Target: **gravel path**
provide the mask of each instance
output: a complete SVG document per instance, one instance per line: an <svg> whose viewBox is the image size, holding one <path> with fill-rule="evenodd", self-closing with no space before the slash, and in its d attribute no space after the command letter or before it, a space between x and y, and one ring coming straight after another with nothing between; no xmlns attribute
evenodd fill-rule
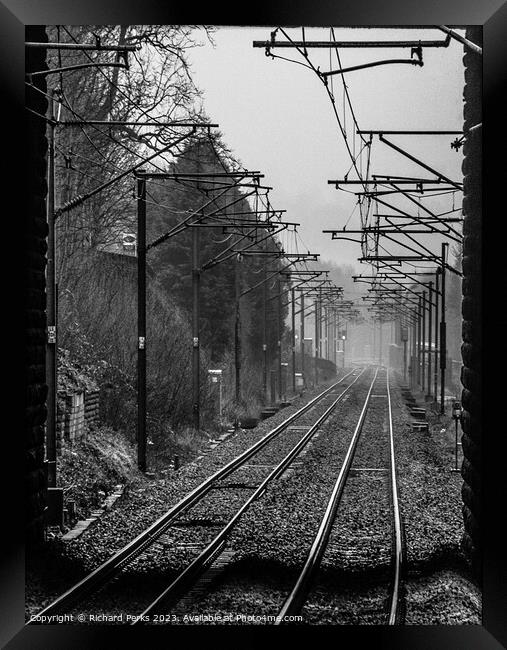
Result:
<svg viewBox="0 0 507 650"><path fill-rule="evenodd" d="M407 592L407 607L406 624L413 625L462 624L481 624L481 595L479 589L458 571L446 570L434 572L432 575L409 580L406 586Z"/></svg>

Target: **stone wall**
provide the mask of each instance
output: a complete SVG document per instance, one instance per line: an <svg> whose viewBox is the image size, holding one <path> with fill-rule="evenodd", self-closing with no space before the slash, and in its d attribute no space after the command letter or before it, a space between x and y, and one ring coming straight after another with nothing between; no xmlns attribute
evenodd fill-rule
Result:
<svg viewBox="0 0 507 650"><path fill-rule="evenodd" d="M462 314L463 318L461 351L463 362L461 375L463 416L462 421L462 446L464 458L462 468L463 484L462 488L464 528L463 548L469 559L476 577L480 580L482 560L481 492L482 488L481 465L482 431L482 359L482 327L481 320L482 302L481 279L482 217L482 130L478 129L466 136L464 147L463 175L464 187L463 212L464 216L463 233L463 253ZM464 107L464 131L482 122L482 56L466 48L463 61L465 68ZM482 27L467 27L466 38L482 46Z"/></svg>
<svg viewBox="0 0 507 650"><path fill-rule="evenodd" d="M59 395L57 414L57 454L61 455L62 449L66 447L71 447L74 442L81 440L86 437L87 433L98 425L99 421L99 390L95 391L81 391L69 394Z"/></svg>
<svg viewBox="0 0 507 650"><path fill-rule="evenodd" d="M84 395L84 413L85 423L88 429L92 429L98 426L99 420L99 391L98 390L94 391L86 391Z"/></svg>

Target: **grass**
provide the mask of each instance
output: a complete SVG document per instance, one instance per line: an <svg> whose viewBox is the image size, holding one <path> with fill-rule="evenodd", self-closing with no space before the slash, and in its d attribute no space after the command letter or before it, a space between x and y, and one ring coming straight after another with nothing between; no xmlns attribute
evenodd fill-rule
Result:
<svg viewBox="0 0 507 650"><path fill-rule="evenodd" d="M185 427L179 430L173 431L169 427L165 426L158 431L153 437L152 444L149 444L147 450L147 460L150 470L157 471L170 469L173 465L174 460L177 455L180 465L190 462L206 448L213 435L206 431L197 431L191 427Z"/></svg>

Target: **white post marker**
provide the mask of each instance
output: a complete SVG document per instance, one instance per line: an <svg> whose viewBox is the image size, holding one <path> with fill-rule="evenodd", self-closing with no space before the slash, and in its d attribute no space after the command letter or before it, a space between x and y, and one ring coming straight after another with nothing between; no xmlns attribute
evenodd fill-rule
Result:
<svg viewBox="0 0 507 650"><path fill-rule="evenodd" d="M209 369L208 374L212 383L218 383L219 397L219 404L218 409L219 421L222 425L222 369Z"/></svg>

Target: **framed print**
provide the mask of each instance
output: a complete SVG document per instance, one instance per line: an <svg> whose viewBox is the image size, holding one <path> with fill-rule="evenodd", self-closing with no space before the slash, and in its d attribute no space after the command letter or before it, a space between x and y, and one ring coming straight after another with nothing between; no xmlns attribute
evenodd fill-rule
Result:
<svg viewBox="0 0 507 650"><path fill-rule="evenodd" d="M237 9L169 7L157 2L93 4L2 0L2 85L11 109L5 121L7 172L5 222L21 228L5 242L13 249L23 298L15 367L21 367L19 433L4 432L9 483L4 491L7 550L2 562L2 644L7 648L119 647L133 640L151 647L200 643L253 647L290 641L369 644L385 648L507 648L507 597L502 517L506 496L502 451L505 318L503 314L503 134L507 11L501 3L333 3L256 6L239 17ZM19 196L24 198L24 221L17 216Z"/></svg>

